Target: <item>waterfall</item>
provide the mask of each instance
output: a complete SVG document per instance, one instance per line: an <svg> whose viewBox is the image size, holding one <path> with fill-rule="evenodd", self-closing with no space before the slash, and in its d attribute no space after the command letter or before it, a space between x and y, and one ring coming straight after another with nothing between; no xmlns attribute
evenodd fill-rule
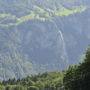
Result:
<svg viewBox="0 0 90 90"><path fill-rule="evenodd" d="M66 49L66 47L63 34L62 31L58 26L54 20L50 20L55 26L57 31L59 34L61 41L62 39L62 44L63 54L65 61L67 69L69 65L68 55Z"/></svg>

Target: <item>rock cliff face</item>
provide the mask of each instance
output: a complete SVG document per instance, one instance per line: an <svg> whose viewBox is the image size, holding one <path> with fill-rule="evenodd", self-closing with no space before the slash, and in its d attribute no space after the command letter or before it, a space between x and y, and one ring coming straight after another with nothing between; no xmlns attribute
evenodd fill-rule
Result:
<svg viewBox="0 0 90 90"><path fill-rule="evenodd" d="M1 79L16 78L20 78L24 77L28 75L35 74L39 72L51 71L56 70L61 70L66 69L69 65L76 64L80 60L82 56L82 52L84 51L86 47L89 43L90 37L90 25L89 27L90 20L90 16L89 18L90 13L89 0L79 0L81 1L75 0L48 0L42 1L44 0L13 0L7 0L0 0L0 71L0 75Z"/></svg>

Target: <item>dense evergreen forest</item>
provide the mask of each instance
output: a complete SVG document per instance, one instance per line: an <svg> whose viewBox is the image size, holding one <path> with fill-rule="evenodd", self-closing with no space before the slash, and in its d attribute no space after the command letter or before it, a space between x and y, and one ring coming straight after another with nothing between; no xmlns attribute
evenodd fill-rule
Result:
<svg viewBox="0 0 90 90"><path fill-rule="evenodd" d="M10 80L10 79L6 81L3 81L1 84L0 90L60 90L62 87L62 90L63 90L64 86L63 88L63 78L64 72L60 72L56 71L58 72L45 72L45 73L32 76L29 77L29 76L26 78L24 78L20 80L21 79L16 80L14 79Z"/></svg>
<svg viewBox="0 0 90 90"><path fill-rule="evenodd" d="M63 81L65 88L65 90L90 90L90 45L87 50L83 59L84 59L83 62L78 65L72 66L70 66L66 72L65 77L64 75Z"/></svg>
<svg viewBox="0 0 90 90"><path fill-rule="evenodd" d="M0 86L0 90L90 90L90 46L89 46L84 56L83 60L84 61L78 64L79 65L71 66L69 67L68 70L60 72L59 71L51 72L46 72L41 74L29 76L28 77L16 80L17 79L12 79L12 80L10 79L6 81L5 80L1 81Z"/></svg>

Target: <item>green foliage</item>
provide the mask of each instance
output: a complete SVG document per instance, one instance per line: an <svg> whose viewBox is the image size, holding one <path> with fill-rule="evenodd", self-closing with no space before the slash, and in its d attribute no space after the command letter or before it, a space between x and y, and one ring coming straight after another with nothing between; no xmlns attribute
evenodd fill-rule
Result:
<svg viewBox="0 0 90 90"><path fill-rule="evenodd" d="M5 87L5 90L25 90L25 88L23 86L19 85L9 85Z"/></svg>
<svg viewBox="0 0 90 90"><path fill-rule="evenodd" d="M44 90L44 83L40 82L42 81L37 81L35 84L35 86L39 88L39 90Z"/></svg>
<svg viewBox="0 0 90 90"><path fill-rule="evenodd" d="M78 7L72 10L69 10L63 7L57 7L61 9L56 11L54 10L46 8L47 9L45 9L35 5L31 8L36 9L34 10L28 10L30 13L28 15L24 16L22 16L19 18L14 15L8 14L0 14L0 19L4 18L8 18L8 21L10 19L16 21L12 23L10 23L10 22L6 24L6 22L5 24L6 19L2 21L4 21L4 23L0 22L1 23L0 26L2 27L6 27L17 26L23 23L24 22L25 22L35 19L35 20L44 21L49 20L54 17L53 16L53 15L57 17L58 16L67 16L72 15L78 13L84 12L87 8L88 7L82 6L83 7ZM37 13L38 12L40 13Z"/></svg>
<svg viewBox="0 0 90 90"><path fill-rule="evenodd" d="M68 90L69 87L69 90L74 90L76 89L75 84L77 84L77 82L75 80L76 76L76 72L75 72L77 68L76 66L70 66L66 72L66 73L63 80L65 87L66 90ZM72 89L72 88L73 88L74 89Z"/></svg>
<svg viewBox="0 0 90 90"><path fill-rule="evenodd" d="M39 90L39 88L35 86L31 86L27 89L30 90Z"/></svg>
<svg viewBox="0 0 90 90"><path fill-rule="evenodd" d="M47 72L40 74L40 73L37 75L32 76L28 76L28 77L16 80L17 79L10 79L6 81L3 80L0 84L0 90L90 90L90 45L86 52L85 57L83 62L78 65L72 66L69 67L68 70L60 72L56 71L57 72Z"/></svg>
<svg viewBox="0 0 90 90"><path fill-rule="evenodd" d="M15 90L25 90L23 86L19 85L14 86L12 89Z"/></svg>
<svg viewBox="0 0 90 90"><path fill-rule="evenodd" d="M64 81L65 89L68 90L77 90L75 89L80 90L90 90L90 46L89 46L86 52L85 57L83 62L77 66L73 66L69 67L69 68L66 72L65 76L64 77Z"/></svg>
<svg viewBox="0 0 90 90"><path fill-rule="evenodd" d="M39 73L38 75L30 76L32 77L28 76L28 77L16 80L17 79L10 79L6 81L2 81L1 86L2 84L1 88L6 88L1 90L59 90L65 87L63 87L62 79L63 81L63 76L64 72L46 72L41 74Z"/></svg>
<svg viewBox="0 0 90 90"><path fill-rule="evenodd" d="M0 86L0 90L5 90L5 87L1 85Z"/></svg>

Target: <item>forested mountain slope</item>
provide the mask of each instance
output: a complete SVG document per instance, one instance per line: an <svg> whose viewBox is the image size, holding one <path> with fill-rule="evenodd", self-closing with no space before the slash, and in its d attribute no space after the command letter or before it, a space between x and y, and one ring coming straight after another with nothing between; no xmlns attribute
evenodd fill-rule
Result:
<svg viewBox="0 0 90 90"><path fill-rule="evenodd" d="M61 0L44 0L46 1L40 0L7 0L0 0L0 71L0 75L1 79L16 78L20 78L24 77L28 75L35 74L39 72L51 71L56 70L62 70L66 69L70 65L76 64L82 57L82 52L84 51L90 40L90 32L89 27L90 19L89 14L90 16L90 4L89 0ZM76 58L73 57L75 56Z"/></svg>

